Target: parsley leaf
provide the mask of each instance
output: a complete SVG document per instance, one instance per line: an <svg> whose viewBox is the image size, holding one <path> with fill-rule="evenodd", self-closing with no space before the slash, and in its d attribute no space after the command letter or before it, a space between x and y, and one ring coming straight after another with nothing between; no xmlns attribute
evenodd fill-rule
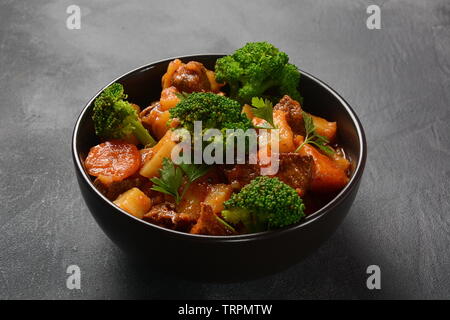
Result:
<svg viewBox="0 0 450 320"><path fill-rule="evenodd" d="M273 117L273 105L271 101L270 100L256 97L252 97L252 111L255 116L264 120L268 122L271 126L271 128L264 127L262 128L269 129L275 128Z"/></svg>
<svg viewBox="0 0 450 320"><path fill-rule="evenodd" d="M334 154L334 150L329 146L327 145L329 142L327 138L323 136L319 135L315 132L315 128L312 117L308 113L303 112L304 126L305 126L306 134L304 141L294 152L298 152L305 144L309 144L313 145L317 147L322 151L329 155Z"/></svg>
<svg viewBox="0 0 450 320"><path fill-rule="evenodd" d="M160 171L160 178L155 177L150 179L155 185L150 189L170 195L172 195L177 203L181 200L179 193L179 189L182 183L183 173L182 169L178 167L175 167L174 163L167 158L163 158L163 165Z"/></svg>
<svg viewBox="0 0 450 320"><path fill-rule="evenodd" d="M189 164L181 163L179 166L187 177L188 181L192 182L196 180L206 174L210 167L204 164L199 165L193 164Z"/></svg>
<svg viewBox="0 0 450 320"><path fill-rule="evenodd" d="M164 158L162 167L160 170L160 178L153 177L155 178L150 179L155 185L150 189L173 196L177 204L181 201L192 182L206 174L210 167L205 165L185 164L183 163L177 166L168 158ZM183 177L186 177L186 183L183 187L182 193L180 195L179 190L183 182Z"/></svg>

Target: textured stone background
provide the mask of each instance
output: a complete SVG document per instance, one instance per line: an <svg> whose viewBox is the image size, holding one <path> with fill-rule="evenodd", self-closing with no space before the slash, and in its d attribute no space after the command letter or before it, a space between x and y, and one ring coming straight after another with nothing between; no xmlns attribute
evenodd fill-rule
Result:
<svg viewBox="0 0 450 320"><path fill-rule="evenodd" d="M284 1L64 1L16 1L0 0L0 298L82 298L267 298L290 299L317 298L450 298L450 124L450 4L447 0L373 1L336 0ZM100 230L86 208L76 184L70 151L70 140L74 123L83 106L98 90L112 79L135 67L170 56L211 52L231 52L246 41L268 40L287 52L293 62L331 85L353 106L365 127L369 148L368 160L360 191L348 217L331 239L309 258L281 273L249 282L226 284L192 282L169 275L158 275L131 264ZM378 264L382 271L382 290L375 292L365 289L366 269L369 264ZM379 4L382 11L382 30L370 31L365 26L367 5ZM66 29L66 7L71 4L80 4L82 12L82 29L73 31ZM82 272L82 290L69 291L65 285L67 265L78 264Z"/></svg>

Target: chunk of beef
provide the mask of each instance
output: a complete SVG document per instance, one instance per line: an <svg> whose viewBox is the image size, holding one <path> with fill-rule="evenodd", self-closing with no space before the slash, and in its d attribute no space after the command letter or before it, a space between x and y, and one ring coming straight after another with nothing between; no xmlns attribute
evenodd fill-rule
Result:
<svg viewBox="0 0 450 320"><path fill-rule="evenodd" d="M179 213L175 212L175 205L169 202L165 202L160 204L154 205L149 212L144 215L143 220L155 224L159 226L178 231L189 232L192 227L197 221L196 217L189 214L183 213Z"/></svg>
<svg viewBox="0 0 450 320"><path fill-rule="evenodd" d="M286 95L272 108L275 110L280 110L285 111L288 115L287 120L289 125L292 129L294 133L300 135L305 136L305 131L302 110L300 103L290 97L290 96Z"/></svg>
<svg viewBox="0 0 450 320"><path fill-rule="evenodd" d="M303 156L297 153L280 153L279 157L279 170L275 177L277 177L282 181L297 190L300 196L304 195L309 187L311 181L313 165L313 161L312 157L308 156Z"/></svg>
<svg viewBox="0 0 450 320"><path fill-rule="evenodd" d="M274 176L294 188L301 195L305 194L309 186L312 177L313 159L309 156L303 156L297 153L279 153L279 166L278 171ZM226 177L229 184L235 189L240 189L257 177L261 175L261 167L256 164L237 164L235 165L225 165L220 167Z"/></svg>
<svg viewBox="0 0 450 320"><path fill-rule="evenodd" d="M260 175L260 166L256 164L238 164L234 165L225 165L220 167L224 174L229 184L232 185L233 189L240 189L254 179Z"/></svg>
<svg viewBox="0 0 450 320"><path fill-rule="evenodd" d="M144 184L140 186L140 190L147 196L151 199L153 206L159 204L163 203L167 201L173 201L173 197L151 189L155 185L149 180L147 180Z"/></svg>
<svg viewBox="0 0 450 320"><path fill-rule="evenodd" d="M166 73L162 76L162 88L167 89L174 87L179 92L185 92L189 93L194 92L212 92L221 94L220 89L224 84L217 83L214 72L205 68L202 63L195 61L191 61L185 64L179 59L175 59L169 63ZM162 91L161 98L161 105L165 105L163 97L165 90ZM164 107L164 110L169 109Z"/></svg>
<svg viewBox="0 0 450 320"><path fill-rule="evenodd" d="M170 115L169 111L162 110L160 102L154 102L153 104L143 110L139 115L141 122L145 128L151 131L154 137L161 139L167 131L168 129L167 123L170 119Z"/></svg>
<svg viewBox="0 0 450 320"><path fill-rule="evenodd" d="M154 102L139 113L139 118L144 127L150 130L152 129L152 113L153 109L158 109L160 108L160 104L157 100L156 102Z"/></svg>
<svg viewBox="0 0 450 320"><path fill-rule="evenodd" d="M195 234L211 235L222 236L233 234L233 231L225 226L225 225L218 220L217 216L213 212L212 207L202 202L200 216L196 224L191 229L190 233Z"/></svg>
<svg viewBox="0 0 450 320"><path fill-rule="evenodd" d="M211 91L211 86L207 74L207 69L200 62L192 61L185 64L180 65L173 74L171 80L172 85L177 88L181 92L185 92L189 93L194 92L206 92Z"/></svg>
<svg viewBox="0 0 450 320"><path fill-rule="evenodd" d="M146 179L140 176L133 176L120 181L114 181L110 184L104 184L98 177L94 181L94 186L105 196L110 200L116 200L119 195L130 189L134 187L140 187L145 183Z"/></svg>

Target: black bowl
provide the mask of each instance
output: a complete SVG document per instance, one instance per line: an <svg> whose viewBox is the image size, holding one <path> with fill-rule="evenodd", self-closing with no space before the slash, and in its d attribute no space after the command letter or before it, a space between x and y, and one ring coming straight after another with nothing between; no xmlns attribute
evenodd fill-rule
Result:
<svg viewBox="0 0 450 320"><path fill-rule="evenodd" d="M117 207L97 190L84 167L84 160L90 148L98 143L91 117L93 102L100 92L87 103L76 122L73 134L72 149L77 178L83 197L96 221L111 240L131 256L158 269L199 279L234 280L256 277L283 269L299 261L320 246L335 230L346 215L355 198L364 168L366 157L366 143L363 129L353 110L340 96L324 83L302 70L302 76L299 89L304 98L305 109L319 116L338 122L338 132L340 143L345 149L352 162L351 179L347 186L326 205L299 223L279 230L233 236L216 236L194 235L166 229L138 219ZM138 68L114 80L123 84L130 100L143 107L158 99L161 91L161 78L172 58ZM201 62L208 68L213 69L216 59L222 56L210 54L180 57L184 62L193 60Z"/></svg>

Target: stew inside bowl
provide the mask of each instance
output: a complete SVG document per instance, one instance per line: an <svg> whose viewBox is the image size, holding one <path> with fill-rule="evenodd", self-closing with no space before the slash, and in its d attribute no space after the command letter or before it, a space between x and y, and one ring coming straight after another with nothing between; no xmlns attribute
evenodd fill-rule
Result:
<svg viewBox="0 0 450 320"><path fill-rule="evenodd" d="M314 115L314 105L308 105L308 113L303 108L302 92L298 92L301 72L289 62L287 55L266 42L249 43L231 55L217 59L213 71L197 61L172 60L162 76L160 98L155 101L132 101L120 82L110 85L95 99L91 117L100 143L92 146L83 163L96 188L116 205L139 219L170 229L194 234L215 235L235 235L276 229L298 223L325 205L349 183L352 167L352 162L339 138L339 123Z"/></svg>

